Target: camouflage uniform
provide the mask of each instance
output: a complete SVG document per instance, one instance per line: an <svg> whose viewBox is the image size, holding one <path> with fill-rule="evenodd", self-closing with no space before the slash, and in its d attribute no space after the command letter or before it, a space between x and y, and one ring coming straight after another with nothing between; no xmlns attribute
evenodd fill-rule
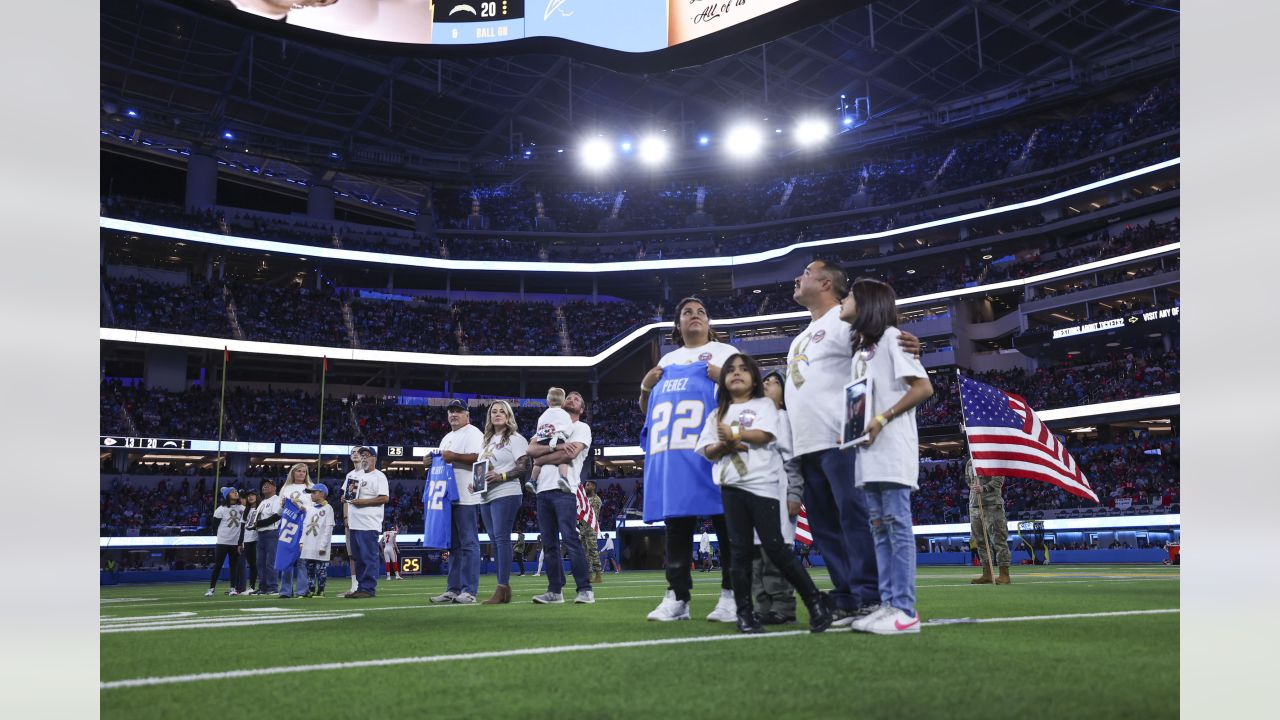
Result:
<svg viewBox="0 0 1280 720"><path fill-rule="evenodd" d="M579 519L578 525L581 541L587 558L589 574L595 576L603 572L599 555L598 534L590 525ZM598 494L588 496L588 500L598 521L600 517L602 502Z"/></svg>
<svg viewBox="0 0 1280 720"><path fill-rule="evenodd" d="M965 464L965 474L970 490L970 509L971 531L981 563L986 566L990 561L993 553L996 567L1009 568L1010 562L1006 512L1001 492L1005 477L980 477L975 474L970 460Z"/></svg>

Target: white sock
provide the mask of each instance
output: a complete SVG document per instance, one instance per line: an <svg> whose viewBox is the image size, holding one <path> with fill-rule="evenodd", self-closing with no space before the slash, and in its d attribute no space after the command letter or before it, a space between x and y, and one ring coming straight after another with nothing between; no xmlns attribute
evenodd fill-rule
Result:
<svg viewBox="0 0 1280 720"><path fill-rule="evenodd" d="M721 589L721 599L725 599L732 600L734 599L733 590L727 590Z"/></svg>

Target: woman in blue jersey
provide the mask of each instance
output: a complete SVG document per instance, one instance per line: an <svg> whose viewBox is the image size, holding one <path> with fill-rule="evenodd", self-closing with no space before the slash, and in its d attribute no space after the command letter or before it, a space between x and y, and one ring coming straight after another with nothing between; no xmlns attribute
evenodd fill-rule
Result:
<svg viewBox="0 0 1280 720"><path fill-rule="evenodd" d="M690 619L688 606L691 596L694 534L699 516L710 516L721 544L722 590L715 609L706 617L710 621L736 623L736 606L732 592L731 557L718 487L713 482L710 463L693 451L706 416L715 408L715 386L724 362L738 349L717 339L704 303L696 298L685 298L677 305L675 323L671 338L679 347L663 356L641 381L640 408L646 415L643 443L646 457L643 495L645 521L664 520L666 531L666 575L669 589L659 606L647 616L650 620L669 621Z"/></svg>

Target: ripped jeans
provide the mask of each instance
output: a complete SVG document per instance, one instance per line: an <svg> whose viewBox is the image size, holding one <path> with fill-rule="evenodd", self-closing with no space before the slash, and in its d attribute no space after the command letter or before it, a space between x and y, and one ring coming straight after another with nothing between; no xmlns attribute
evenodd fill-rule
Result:
<svg viewBox="0 0 1280 720"><path fill-rule="evenodd" d="M889 605L915 616L915 603L916 548L912 527L910 487L896 483L868 482L863 487L868 508L877 564L880 601L882 605Z"/></svg>

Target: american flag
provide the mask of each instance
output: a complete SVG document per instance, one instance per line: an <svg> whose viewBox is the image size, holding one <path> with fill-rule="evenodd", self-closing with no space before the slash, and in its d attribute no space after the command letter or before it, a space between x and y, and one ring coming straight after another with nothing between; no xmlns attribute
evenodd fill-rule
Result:
<svg viewBox="0 0 1280 720"><path fill-rule="evenodd" d="M797 519L797 525L795 535L795 539L807 546L813 546L813 539L807 517L806 509L802 504Z"/></svg>
<svg viewBox="0 0 1280 720"><path fill-rule="evenodd" d="M1021 397L961 376L960 381L960 396L970 454L976 475L1024 478L1048 482L1070 493L1098 502L1098 498L1078 466L1065 447Z"/></svg>
<svg viewBox="0 0 1280 720"><path fill-rule="evenodd" d="M589 524L595 532L599 533L600 529L598 516L595 513L589 501L584 487L584 483L580 482L577 487L576 496L577 517L579 521L583 521Z"/></svg>

